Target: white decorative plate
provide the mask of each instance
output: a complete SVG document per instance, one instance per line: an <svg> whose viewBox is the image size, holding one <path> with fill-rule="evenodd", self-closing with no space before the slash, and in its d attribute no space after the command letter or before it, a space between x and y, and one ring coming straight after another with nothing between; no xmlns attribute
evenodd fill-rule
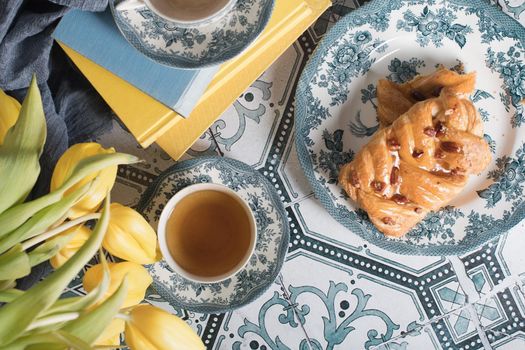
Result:
<svg viewBox="0 0 525 350"><path fill-rule="evenodd" d="M191 282L176 273L163 261L149 266L148 269L154 280L153 285L155 292L172 305L191 311L206 313L220 313L230 311L245 305L258 297L274 282L284 262L289 242L289 226L286 212L273 186L259 173L248 165L233 159L213 157L205 157L181 162L167 170L155 180L141 198L138 208L144 215L151 225L156 229L160 215L167 201L178 191L190 185L198 183L217 183L229 187L248 203L254 214L258 231L255 251L245 268L229 279L222 282L205 284Z"/></svg>
<svg viewBox="0 0 525 350"><path fill-rule="evenodd" d="M524 193L525 177L525 30L519 23L484 1L451 0L439 1L405 0L374 0L341 19L324 38L303 73L296 95L296 141L300 161L316 195L332 216L354 233L382 248L401 254L452 255L466 252L484 243L517 224L525 215ZM387 238L373 226L364 212L345 196L344 191L336 184L339 166L350 161L377 129L375 87L378 80L385 77L396 82L406 82L419 73L423 74L433 72L438 64L451 68L477 71L477 89L471 97L484 119L486 137L493 153L493 163L479 176L470 178L468 185L448 207L431 214L402 239Z"/></svg>
<svg viewBox="0 0 525 350"><path fill-rule="evenodd" d="M266 26L271 16L275 0L238 0L231 10L221 19L202 26L189 28L179 27L154 13L144 5L139 7L122 10L116 9L119 3L127 0L110 0L110 5L116 24L128 42L145 55L159 63L178 68L189 69L197 69L217 65L235 57L241 53L256 39Z"/></svg>

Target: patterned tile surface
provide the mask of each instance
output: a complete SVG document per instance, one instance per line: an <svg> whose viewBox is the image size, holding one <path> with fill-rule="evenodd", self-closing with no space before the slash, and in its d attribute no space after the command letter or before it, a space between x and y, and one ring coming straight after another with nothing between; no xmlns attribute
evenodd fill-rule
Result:
<svg viewBox="0 0 525 350"><path fill-rule="evenodd" d="M219 315L202 315L175 308L152 293L147 300L181 316L200 334L209 349L297 349L301 350L336 349L501 349L512 350L525 349L525 245L523 224L480 249L460 257L425 257L396 255L370 245L342 227L327 214L315 198L299 166L294 145L294 93L297 80L309 56L328 28L342 16L363 3L356 0L335 0L333 6L271 67L253 84L188 152L188 157L215 154L234 158L252 165L273 183L288 211L291 231L290 248L284 268L272 288L250 305L231 313ZM116 122L113 131L101 138L100 142L137 155L147 160L144 164L120 169L113 199L129 205L135 205L147 186L157 175L173 163L165 153L155 146L143 151ZM498 7L525 23L525 2L521 0L500 0ZM70 291L81 293L81 286Z"/></svg>

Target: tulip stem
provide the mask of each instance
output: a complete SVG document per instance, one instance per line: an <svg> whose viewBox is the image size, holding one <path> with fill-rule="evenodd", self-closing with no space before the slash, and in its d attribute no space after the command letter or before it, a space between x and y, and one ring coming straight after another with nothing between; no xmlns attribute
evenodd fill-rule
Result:
<svg viewBox="0 0 525 350"><path fill-rule="evenodd" d="M127 322L131 321L131 317L127 314L125 314L120 312L115 315L115 318L118 318L123 320Z"/></svg>
<svg viewBox="0 0 525 350"><path fill-rule="evenodd" d="M22 245L22 250L26 250L42 242L63 232L75 226L80 224L92 220L101 218L101 213L92 213L81 217L74 220L69 221L61 225L39 235L32 238L32 239L25 241Z"/></svg>
<svg viewBox="0 0 525 350"><path fill-rule="evenodd" d="M49 228L49 229L53 229L57 227L58 227L64 223L64 222L68 217L69 212L67 212L54 224L50 227Z"/></svg>
<svg viewBox="0 0 525 350"><path fill-rule="evenodd" d="M80 315L80 313L76 312L69 312L42 318L37 320L31 324L27 330L28 331L38 328L47 326L59 323L61 323L77 319Z"/></svg>

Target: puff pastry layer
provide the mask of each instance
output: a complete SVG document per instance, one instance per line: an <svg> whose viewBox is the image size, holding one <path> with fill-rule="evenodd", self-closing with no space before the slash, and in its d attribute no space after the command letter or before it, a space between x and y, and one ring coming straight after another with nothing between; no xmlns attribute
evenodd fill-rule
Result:
<svg viewBox="0 0 525 350"><path fill-rule="evenodd" d="M377 109L378 117L381 126L388 126L401 115L406 112L416 103L431 98L438 97L443 92L460 96L465 97L471 94L475 86L476 76L476 72L462 75L450 70L444 68L440 68L433 73L425 76L421 75L406 83L402 84L397 84L385 79L379 80L377 88L378 107Z"/></svg>

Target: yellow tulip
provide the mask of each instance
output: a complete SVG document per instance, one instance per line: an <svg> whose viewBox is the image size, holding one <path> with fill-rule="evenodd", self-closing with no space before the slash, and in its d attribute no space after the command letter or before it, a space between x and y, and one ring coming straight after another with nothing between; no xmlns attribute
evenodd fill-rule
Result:
<svg viewBox="0 0 525 350"><path fill-rule="evenodd" d="M66 245L62 247L55 256L50 259L51 265L56 269L61 266L73 256L83 245L87 241L91 234L91 230L85 226L79 225L63 232L61 235L67 235L75 232L74 236L70 239Z"/></svg>
<svg viewBox="0 0 525 350"><path fill-rule="evenodd" d="M179 318L153 306L144 304L133 308L129 315L130 319L126 321L125 332L125 337L126 343L131 350L141 350L145 349L152 350L198 350L205 349L204 345L199 337L189 325Z"/></svg>
<svg viewBox="0 0 525 350"><path fill-rule="evenodd" d="M157 238L154 230L144 218L139 213L132 209L117 203L112 203L110 208L111 216L107 232L103 242L103 247L111 254L124 260L134 262L140 264L151 264L160 260L160 254L158 249Z"/></svg>
<svg viewBox="0 0 525 350"><path fill-rule="evenodd" d="M152 282L152 279L147 270L141 265L131 262L123 262L119 263L112 263L108 264L110 275L110 285L105 295L99 303L106 299L114 293L121 283L124 278L127 274L129 283L128 294L122 306L124 308L139 304L144 298L147 289ZM83 286L86 291L90 292L100 284L103 276L103 267L101 264L97 264L86 271L86 272L83 278Z"/></svg>
<svg viewBox="0 0 525 350"><path fill-rule="evenodd" d="M6 94L0 89L0 145L3 144L4 139L7 132L16 122L21 108L20 104L17 100Z"/></svg>
<svg viewBox="0 0 525 350"><path fill-rule="evenodd" d="M85 196L70 209L68 216L71 220L96 211L114 184L117 172L117 166L113 166L87 176L69 189L66 193L66 195L74 191L93 180L98 174L98 178ZM114 148L105 149L100 145L96 143L81 143L72 146L64 153L58 161L54 170L51 181L51 190L55 190L66 181L73 171L76 165L82 160L95 155L115 153Z"/></svg>
<svg viewBox="0 0 525 350"><path fill-rule="evenodd" d="M120 344L120 334L124 332L125 324L123 320L115 318L94 343L97 346L114 346L118 347Z"/></svg>

